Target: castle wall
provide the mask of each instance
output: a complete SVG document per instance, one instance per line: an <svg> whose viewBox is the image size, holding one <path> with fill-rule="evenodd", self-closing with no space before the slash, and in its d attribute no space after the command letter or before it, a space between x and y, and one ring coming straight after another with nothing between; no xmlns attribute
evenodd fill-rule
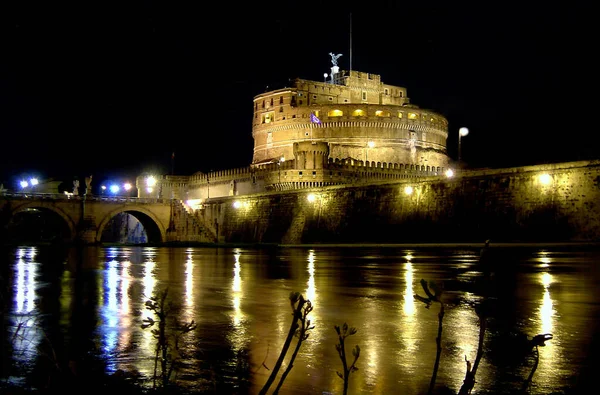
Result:
<svg viewBox="0 0 600 395"><path fill-rule="evenodd" d="M303 243L394 243L417 242L481 242L488 238L498 242L596 241L600 239L600 161L586 161L505 169L467 171L455 178L387 180L375 185L361 186L336 186L309 190L259 194L216 199L199 212L206 222L218 224L219 242L272 243L294 244ZM411 196L404 193L407 186L414 188ZM548 174L548 184L543 183L542 174ZM310 193L316 196L314 201L307 200Z"/></svg>

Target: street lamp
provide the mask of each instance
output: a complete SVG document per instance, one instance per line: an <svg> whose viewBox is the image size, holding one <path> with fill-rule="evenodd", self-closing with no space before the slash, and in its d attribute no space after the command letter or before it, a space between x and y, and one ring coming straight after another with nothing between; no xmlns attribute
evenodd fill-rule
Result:
<svg viewBox="0 0 600 395"><path fill-rule="evenodd" d="M459 130L458 145L458 161L460 165L461 159L461 141L462 137L467 136L469 133L469 129L465 127L461 127Z"/></svg>

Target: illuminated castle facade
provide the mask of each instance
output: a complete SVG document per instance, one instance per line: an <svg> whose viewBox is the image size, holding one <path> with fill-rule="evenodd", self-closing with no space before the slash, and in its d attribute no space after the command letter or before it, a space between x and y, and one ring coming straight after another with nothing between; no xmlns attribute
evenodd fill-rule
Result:
<svg viewBox="0 0 600 395"><path fill-rule="evenodd" d="M309 141L313 143L326 143L328 147L328 159L334 161L352 161L363 165L366 161L370 167L379 167L383 163L394 165L414 165L430 167L448 167L446 143L448 135L448 122L442 115L410 105L406 88L383 84L379 75L353 71L345 72L333 73L331 81L320 82L296 79L292 87L264 93L254 98L253 136L254 144L253 165L275 162L280 158L294 158L299 143ZM316 118L317 123L311 121L311 112Z"/></svg>
<svg viewBox="0 0 600 395"><path fill-rule="evenodd" d="M349 185L403 178L442 176L451 163L447 153L448 122L443 116L433 111L410 104L406 88L384 84L379 75L355 71L340 71L334 61L330 79L322 82L300 79L296 79L290 87L271 91L255 96L252 129L254 142L252 163L248 167L204 173L199 172L189 176L154 176L154 183L148 183L147 174L137 178L138 197L169 198L180 200L193 208L201 207L203 202L211 198L336 185Z"/></svg>

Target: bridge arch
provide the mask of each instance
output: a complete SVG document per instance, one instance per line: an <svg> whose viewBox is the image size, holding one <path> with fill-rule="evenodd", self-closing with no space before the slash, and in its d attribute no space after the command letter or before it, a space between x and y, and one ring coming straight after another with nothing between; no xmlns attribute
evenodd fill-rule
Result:
<svg viewBox="0 0 600 395"><path fill-rule="evenodd" d="M50 212L61 218L68 229L69 233L67 240L63 240L71 242L74 241L77 236L77 227L76 220L72 218L69 214L51 202L36 200L15 204L11 209L11 220L15 218L20 213L24 213L30 210L39 210L45 212Z"/></svg>
<svg viewBox="0 0 600 395"><path fill-rule="evenodd" d="M108 212L98 223L95 238L95 243L100 243L102 238L103 233L110 221L118 215L122 213L130 214L138 220L143 226L148 238L149 242L161 243L166 241L166 227L151 211L139 206L133 207L124 207Z"/></svg>

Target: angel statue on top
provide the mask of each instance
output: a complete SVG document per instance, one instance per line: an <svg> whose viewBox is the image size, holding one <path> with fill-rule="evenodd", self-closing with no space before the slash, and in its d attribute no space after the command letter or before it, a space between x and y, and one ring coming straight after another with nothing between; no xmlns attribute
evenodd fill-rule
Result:
<svg viewBox="0 0 600 395"><path fill-rule="evenodd" d="M336 55L330 52L329 54L331 57L331 61L333 65L334 66L338 66L337 61L338 58L342 56L342 54L338 54Z"/></svg>

